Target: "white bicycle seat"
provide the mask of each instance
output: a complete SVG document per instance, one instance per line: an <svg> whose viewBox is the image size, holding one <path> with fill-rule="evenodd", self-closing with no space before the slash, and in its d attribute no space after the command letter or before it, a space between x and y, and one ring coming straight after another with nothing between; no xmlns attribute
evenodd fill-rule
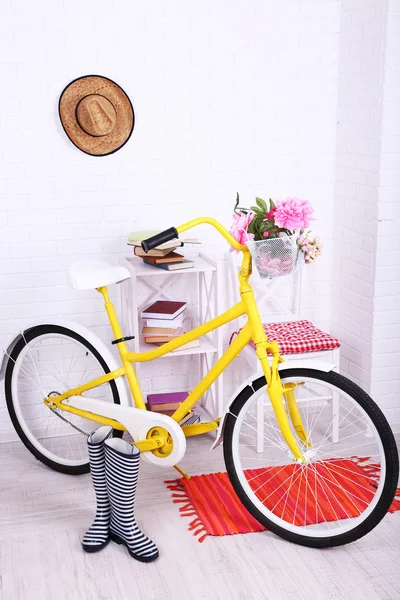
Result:
<svg viewBox="0 0 400 600"><path fill-rule="evenodd" d="M120 266L114 266L110 265L105 262L97 260L84 260L72 263L67 270L67 279L70 286L78 290L82 290L93 289L111 284L120 282L127 279L131 276L127 268Z"/></svg>

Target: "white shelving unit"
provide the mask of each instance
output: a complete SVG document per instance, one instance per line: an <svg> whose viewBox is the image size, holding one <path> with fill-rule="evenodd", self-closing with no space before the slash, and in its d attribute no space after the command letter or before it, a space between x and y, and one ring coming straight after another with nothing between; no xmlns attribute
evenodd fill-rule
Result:
<svg viewBox="0 0 400 600"><path fill-rule="evenodd" d="M190 286L191 295L196 295L196 310L188 305L188 310L191 314L191 329L213 318L219 314L218 288L218 266L216 262L201 252L186 254L187 258L194 261L194 268L172 271L163 270L144 263L141 259L134 256L125 257L125 265L131 273L131 278L121 283L121 304L123 328L125 335L134 335L135 339L129 343L131 350L135 352L145 352L154 349L153 345L145 343L141 334L141 311L157 300L182 300L182 295L177 296L171 288L173 284L183 278L185 286ZM200 378L204 376L223 353L222 331L218 329L200 338L200 346L167 354L156 360L161 360L166 357L175 359L187 355L198 355ZM223 376L222 374L195 406L212 419L221 416L223 408ZM138 302L138 290L143 291L143 285L147 292L145 300ZM135 367L140 382L140 371L143 363L136 363Z"/></svg>

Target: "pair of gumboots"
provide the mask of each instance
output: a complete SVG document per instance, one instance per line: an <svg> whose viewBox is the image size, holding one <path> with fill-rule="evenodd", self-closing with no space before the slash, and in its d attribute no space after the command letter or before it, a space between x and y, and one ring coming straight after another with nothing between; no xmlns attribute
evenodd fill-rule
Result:
<svg viewBox="0 0 400 600"><path fill-rule="evenodd" d="M135 519L134 505L139 471L140 452L137 447L119 438L112 438L113 429L108 426L102 426L88 436L88 449L91 475L96 496L97 508L93 523L85 534L82 543L83 549L87 552L97 552L106 546L110 540L119 544L124 544L132 557L142 562L150 562L158 558L159 552L156 544L139 529Z"/></svg>

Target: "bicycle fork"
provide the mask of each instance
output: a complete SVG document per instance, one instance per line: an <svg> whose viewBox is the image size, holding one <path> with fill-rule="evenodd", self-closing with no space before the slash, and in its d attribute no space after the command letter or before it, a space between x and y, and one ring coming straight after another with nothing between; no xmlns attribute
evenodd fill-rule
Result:
<svg viewBox="0 0 400 600"><path fill-rule="evenodd" d="M278 344L273 341L268 341L260 317L254 298L254 292L246 280L248 275L242 271L239 275L241 294L242 299L246 306L250 324L252 329L253 338L256 348L256 354L262 366L267 383L267 392L277 420L282 436L293 455L296 462L304 463L306 459L300 448L290 425L288 415L299 440L307 446L311 446L307 433L303 424L294 393L295 384L282 384L278 371L278 364L284 360L280 357ZM269 364L267 349L272 352L272 365Z"/></svg>
<svg viewBox="0 0 400 600"><path fill-rule="evenodd" d="M282 385L278 371L278 363L283 361L279 355L279 351L273 352L272 367L269 366L268 357L266 349L266 345L277 344L274 342L266 342L264 347L257 345L257 355L263 367L263 370L268 384L266 390L277 420L282 436L293 455L296 462L301 463L305 463L305 458L299 447L298 443L289 422L289 417L299 440L300 440L308 446L310 445L307 434L301 419L294 393L295 386L291 384Z"/></svg>

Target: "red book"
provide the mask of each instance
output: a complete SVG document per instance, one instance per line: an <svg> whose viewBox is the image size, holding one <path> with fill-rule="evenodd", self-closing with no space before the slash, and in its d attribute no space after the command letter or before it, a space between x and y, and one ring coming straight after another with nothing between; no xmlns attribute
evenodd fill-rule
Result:
<svg viewBox="0 0 400 600"><path fill-rule="evenodd" d="M188 302L167 301L159 300L154 303L141 312L141 316L144 318L148 318L157 319L157 318L169 320L173 319L185 310Z"/></svg>

